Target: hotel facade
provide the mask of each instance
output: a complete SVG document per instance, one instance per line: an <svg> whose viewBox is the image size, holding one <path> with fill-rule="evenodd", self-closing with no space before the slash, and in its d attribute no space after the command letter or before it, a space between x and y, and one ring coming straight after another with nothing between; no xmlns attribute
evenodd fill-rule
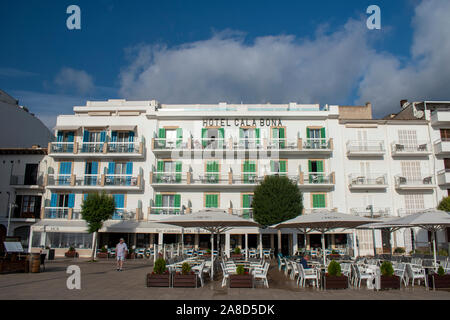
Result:
<svg viewBox="0 0 450 320"><path fill-rule="evenodd" d="M57 255L63 255L68 246L75 246L81 256L91 255L93 235L86 232L86 225L81 216L82 200L91 192L105 192L113 195L117 207L113 218L105 223L100 233L100 245L114 246L120 237L125 237L129 245L144 248L159 244L181 242L182 229L157 223L175 214L187 214L206 208L217 208L245 218L252 218L251 204L254 187L268 175L284 175L296 182L303 193L304 215L320 208L359 216L390 217L403 216L422 209L435 208L450 188L450 159L450 121L449 102L402 103L401 111L381 119L373 119L370 102L364 106L311 105L294 103L253 105L220 103L215 105L167 105L154 101L109 100L100 102L88 101L86 105L74 107L74 115L59 115L55 131L55 142L49 143L46 167L40 166L44 188L40 220L30 228L29 246L34 251L45 245L55 248ZM305 244L304 235L296 230L278 230L251 228L235 228L219 236L220 246L228 254L235 246L255 248L259 246L259 234L263 233L261 246L281 251L285 254L292 253ZM352 255L373 254L372 231L337 230L326 236L327 247L349 250ZM403 229L390 235L380 231L375 232L377 253L387 252L391 240L393 248L402 247L407 251L428 246L429 236L425 230ZM184 244L203 248L209 246L209 234L201 229L184 229ZM312 233L306 236L307 248L320 246L320 235ZM438 234L439 246L448 249L449 235L447 230Z"/></svg>

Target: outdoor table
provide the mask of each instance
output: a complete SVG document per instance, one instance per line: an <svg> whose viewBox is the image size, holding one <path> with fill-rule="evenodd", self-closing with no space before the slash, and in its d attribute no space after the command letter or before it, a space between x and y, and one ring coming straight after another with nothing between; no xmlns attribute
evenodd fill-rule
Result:
<svg viewBox="0 0 450 320"><path fill-rule="evenodd" d="M372 265L365 265L364 268L365 268L367 272L372 274L372 277L367 279L367 288L373 290L380 290L381 288L381 284L380 286L381 280L381 276L380 269L378 266Z"/></svg>

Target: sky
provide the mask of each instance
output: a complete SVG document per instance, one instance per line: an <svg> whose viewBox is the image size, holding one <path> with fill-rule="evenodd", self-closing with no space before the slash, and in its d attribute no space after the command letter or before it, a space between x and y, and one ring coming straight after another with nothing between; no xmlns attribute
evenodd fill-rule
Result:
<svg viewBox="0 0 450 320"><path fill-rule="evenodd" d="M2 0L0 6L0 88L16 98L50 128L55 126L57 114L73 114L73 106L85 104L87 100L123 99L136 100L156 99L162 103L287 103L291 102L350 105L360 105L371 101L375 118L400 110L400 100L450 100L450 20L447 16L450 11L450 0L409 0L283 1L249 0L205 1L201 0L131 1L98 0L92 1L38 0L20 1ZM71 4L81 8L81 30L68 30L66 22L70 15L66 11ZM381 29L368 30L366 22L370 15L365 12L370 5L378 5L381 11Z"/></svg>

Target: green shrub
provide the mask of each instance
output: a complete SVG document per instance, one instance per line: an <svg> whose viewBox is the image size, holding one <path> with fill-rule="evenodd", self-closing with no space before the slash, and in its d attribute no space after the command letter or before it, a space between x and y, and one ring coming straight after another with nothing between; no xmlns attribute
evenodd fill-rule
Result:
<svg viewBox="0 0 450 320"><path fill-rule="evenodd" d="M402 254L406 252L404 248L400 247L396 247L398 248L395 248L394 253Z"/></svg>
<svg viewBox="0 0 450 320"><path fill-rule="evenodd" d="M387 261L384 261L380 267L380 269L381 275L386 276L393 276L394 274L394 269L391 262Z"/></svg>
<svg viewBox="0 0 450 320"><path fill-rule="evenodd" d="M129 250L128 248L128 253L131 254L135 252L135 249L131 248Z"/></svg>
<svg viewBox="0 0 450 320"><path fill-rule="evenodd" d="M332 260L329 265L328 268L328 275L331 276L341 276L341 268L339 263L334 260Z"/></svg>
<svg viewBox="0 0 450 320"><path fill-rule="evenodd" d="M182 274L186 275L190 273L191 269L191 265L190 267L189 263L185 262L182 265Z"/></svg>
<svg viewBox="0 0 450 320"><path fill-rule="evenodd" d="M164 259L160 258L156 260L153 270L156 274L163 274L166 270L166 263Z"/></svg>
<svg viewBox="0 0 450 320"><path fill-rule="evenodd" d="M206 252L207 254L211 254L211 250L209 249L207 249Z"/></svg>
<svg viewBox="0 0 450 320"><path fill-rule="evenodd" d="M332 250L331 254L337 254L339 253L335 250Z"/></svg>
<svg viewBox="0 0 450 320"><path fill-rule="evenodd" d="M68 250L70 252L75 251L75 248L72 246L70 246Z"/></svg>
<svg viewBox="0 0 450 320"><path fill-rule="evenodd" d="M244 275L245 271L244 266L242 265L238 265L236 269L236 273L239 275Z"/></svg>
<svg viewBox="0 0 450 320"><path fill-rule="evenodd" d="M99 250L103 253L107 253L108 251L106 247L104 246Z"/></svg>
<svg viewBox="0 0 450 320"><path fill-rule="evenodd" d="M441 265L438 269L438 272L437 272L439 276L443 276L445 275L445 271L443 267Z"/></svg>
<svg viewBox="0 0 450 320"><path fill-rule="evenodd" d="M234 250L234 254L241 254L241 249L238 247L237 246Z"/></svg>
<svg viewBox="0 0 450 320"><path fill-rule="evenodd" d="M438 253L439 256L448 256L448 251L445 249L440 249Z"/></svg>

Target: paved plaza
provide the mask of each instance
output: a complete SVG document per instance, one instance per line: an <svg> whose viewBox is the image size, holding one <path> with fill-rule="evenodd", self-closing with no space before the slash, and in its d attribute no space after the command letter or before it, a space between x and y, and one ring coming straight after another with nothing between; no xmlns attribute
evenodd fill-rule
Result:
<svg viewBox="0 0 450 320"><path fill-rule="evenodd" d="M427 290L423 287L415 286L414 290L410 287L399 290L376 292L365 288L357 289L323 291L312 288L297 288L293 281L285 277L283 273L279 272L274 261L271 266L269 272L269 290L261 286L253 289L233 289L221 287L221 281L207 282L203 288L147 288L145 282L146 274L152 271L151 261L146 259L134 260L127 260L123 272L115 271L115 260L103 260L94 263L81 259L58 259L58 260L46 262L46 271L41 273L32 273L0 274L0 299L45 299L84 299L88 300L103 299L146 299L155 300L159 299L182 300L289 300L316 299L343 299L347 300L364 299L386 299L390 300L395 299L407 300L414 299L450 300L450 291L439 291ZM65 271L69 265L78 265L81 270L81 290L67 290L66 282L69 275ZM220 275L217 280L222 280Z"/></svg>

